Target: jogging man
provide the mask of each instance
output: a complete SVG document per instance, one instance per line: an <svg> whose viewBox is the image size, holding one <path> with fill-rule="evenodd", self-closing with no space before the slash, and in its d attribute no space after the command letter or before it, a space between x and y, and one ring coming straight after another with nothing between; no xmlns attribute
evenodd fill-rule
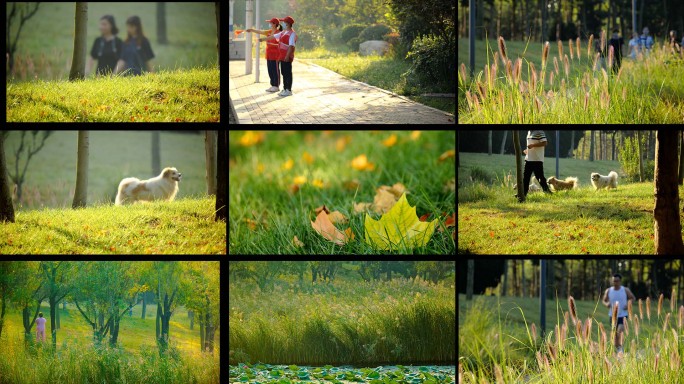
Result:
<svg viewBox="0 0 684 384"><path fill-rule="evenodd" d="M605 291L602 303L609 308L609 316L612 324L612 305L617 302L618 304L617 327L617 331L615 334L614 345L617 353L623 352L623 343L624 319L628 317L628 300L635 301L636 299L632 292L628 288L621 286L621 275L617 273L613 275L612 280L613 287L609 288Z"/></svg>

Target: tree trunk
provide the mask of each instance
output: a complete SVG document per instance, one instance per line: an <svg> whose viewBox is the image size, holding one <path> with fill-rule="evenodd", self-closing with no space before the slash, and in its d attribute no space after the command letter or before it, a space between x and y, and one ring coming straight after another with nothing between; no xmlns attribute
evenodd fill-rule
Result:
<svg viewBox="0 0 684 384"><path fill-rule="evenodd" d="M59 303L57 303L56 314L56 327L55 329L59 330L61 327L60 314L59 307Z"/></svg>
<svg viewBox="0 0 684 384"><path fill-rule="evenodd" d="M611 156L611 160L615 161L617 158L615 151L615 137L617 133L617 129L616 131L613 131L612 136L611 144L612 144Z"/></svg>
<svg viewBox="0 0 684 384"><path fill-rule="evenodd" d="M507 138L508 130L504 130L503 133L503 138L501 142L500 150L500 154L503 155L504 153L505 147L505 143Z"/></svg>
<svg viewBox="0 0 684 384"><path fill-rule="evenodd" d="M89 131L78 131L78 138L77 163L76 188L72 208L85 207L87 204L88 169L89 163Z"/></svg>
<svg viewBox="0 0 684 384"><path fill-rule="evenodd" d="M513 283L513 297L517 297L519 293L519 286L517 268L517 261L518 260L515 259L511 260L512 266L512 271L511 275Z"/></svg>
<svg viewBox="0 0 684 384"><path fill-rule="evenodd" d="M226 157L228 150L228 135L226 130L219 130L218 133L217 158L217 183L216 206L216 215L215 220L227 220L226 196L227 182L227 177L228 171L226 167L228 162Z"/></svg>
<svg viewBox="0 0 684 384"><path fill-rule="evenodd" d="M204 317L200 312L200 318L199 322L200 326L200 350L202 351L204 350L206 330L205 332L205 322Z"/></svg>
<svg viewBox="0 0 684 384"><path fill-rule="evenodd" d="M188 317L190 321L190 330L193 330L194 328L195 312L191 310L189 310L188 313Z"/></svg>
<svg viewBox="0 0 684 384"><path fill-rule="evenodd" d="M207 187L207 193L210 195L216 195L216 175L217 177L216 168L217 163L216 160L216 131L211 131L207 130L205 133L205 159L206 175L205 175Z"/></svg>
<svg viewBox="0 0 684 384"><path fill-rule="evenodd" d="M162 45L168 44L167 36L166 19L166 2L157 2L156 12L157 28L157 33L158 43Z"/></svg>
<svg viewBox="0 0 684 384"><path fill-rule="evenodd" d="M118 341L118 335L119 331L120 319L118 313L116 313L112 319L112 322L110 326L110 345L112 346L116 346Z"/></svg>
<svg viewBox="0 0 684 384"><path fill-rule="evenodd" d="M586 132L584 129L582 132L582 144L581 159L584 160L585 153L586 139Z"/></svg>
<svg viewBox="0 0 684 384"><path fill-rule="evenodd" d="M147 297L147 292L143 292L142 297L142 304L141 315L141 319L145 319L146 315L146 310L147 302L146 295Z"/></svg>
<svg viewBox="0 0 684 384"><path fill-rule="evenodd" d="M590 133L590 146L589 161L594 161L594 156L595 152L594 150L595 146L595 142L594 140L595 136L594 134L594 130L591 130Z"/></svg>
<svg viewBox="0 0 684 384"><path fill-rule="evenodd" d="M220 34L220 2L215 2L216 25L217 27L217 47L218 61L217 63L220 68L220 39L221 41Z"/></svg>
<svg viewBox="0 0 684 384"><path fill-rule="evenodd" d="M57 343L57 337L56 318L56 314L57 304L55 295L52 295L49 297L50 313L51 333L53 348L56 349Z"/></svg>
<svg viewBox="0 0 684 384"><path fill-rule="evenodd" d="M5 132L0 132L0 222L6 222L4 221L15 222L15 217L11 194L10 192L8 175L6 165L4 145Z"/></svg>
<svg viewBox="0 0 684 384"><path fill-rule="evenodd" d="M467 277L466 296L466 300L468 301L472 300L474 284L474 259L468 259L467 264Z"/></svg>
<svg viewBox="0 0 684 384"><path fill-rule="evenodd" d="M508 280L508 272L509 260L505 260L504 263L503 278L501 291L500 296L503 297L507 296Z"/></svg>
<svg viewBox="0 0 684 384"><path fill-rule="evenodd" d="M521 260L521 286L522 292L521 290L522 297L526 297L526 286L525 267L525 260Z"/></svg>
<svg viewBox="0 0 684 384"><path fill-rule="evenodd" d="M152 174L156 176L161 173L161 166L160 143L160 131L153 131L152 134L151 150L152 158Z"/></svg>
<svg viewBox="0 0 684 384"><path fill-rule="evenodd" d="M85 65L87 45L87 31L88 9L87 2L76 2L75 15L74 51L73 52L72 64L69 77L69 81L85 79Z"/></svg>
<svg viewBox="0 0 684 384"><path fill-rule="evenodd" d="M157 307L156 322L155 327L156 335L156 339L158 340L160 339L160 335L161 329L160 330L161 312L161 304L160 300L157 300Z"/></svg>
<svg viewBox="0 0 684 384"><path fill-rule="evenodd" d="M677 167L677 138L678 132L673 130L659 130L657 134L654 178L655 192L655 206L654 211L655 227L655 244L656 254L684 254L684 245L682 241L682 229L679 214L679 201L677 180L678 176Z"/></svg>
<svg viewBox="0 0 684 384"><path fill-rule="evenodd" d="M208 308L207 309L206 319L205 332L205 342L204 351L213 353L214 349L214 340L215 328L212 317Z"/></svg>
<svg viewBox="0 0 684 384"><path fill-rule="evenodd" d="M641 138L641 131L637 131L637 143L638 147L639 165L639 182L643 182L644 178L643 165L643 156Z"/></svg>
<svg viewBox="0 0 684 384"><path fill-rule="evenodd" d="M684 131L680 131L680 145L679 154L680 158L679 161L679 166L678 185L682 185L684 181ZM4 168L0 166L0 171ZM0 151L2 150L0 147Z"/></svg>
<svg viewBox="0 0 684 384"><path fill-rule="evenodd" d="M573 158L574 146L575 146L574 142L575 138L575 130L572 130L571 132L571 136L570 147L568 153L568 158Z"/></svg>
<svg viewBox="0 0 684 384"><path fill-rule="evenodd" d="M516 130L512 131L512 136L514 147L516 159L516 165L517 187L517 194L519 202L524 202L525 198L523 186L523 181L522 158L522 152L519 139L519 131Z"/></svg>
<svg viewBox="0 0 684 384"><path fill-rule="evenodd" d="M492 154L492 142L493 132L494 131L490 130L488 132L488 155L491 156Z"/></svg>

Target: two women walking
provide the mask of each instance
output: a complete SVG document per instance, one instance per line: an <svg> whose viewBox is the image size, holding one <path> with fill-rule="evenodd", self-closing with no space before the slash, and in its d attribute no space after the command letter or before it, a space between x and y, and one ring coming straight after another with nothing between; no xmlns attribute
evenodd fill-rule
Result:
<svg viewBox="0 0 684 384"><path fill-rule="evenodd" d="M105 15L100 20L100 28L101 36L95 40L90 53L88 68L92 68L94 60L97 60L96 75L108 75L121 73L125 75L140 75L144 72L153 72L151 59L155 57L149 41L144 34L140 18L136 16L129 17L126 22L127 34L127 39L123 41L117 37L118 31L114 17L110 15Z"/></svg>

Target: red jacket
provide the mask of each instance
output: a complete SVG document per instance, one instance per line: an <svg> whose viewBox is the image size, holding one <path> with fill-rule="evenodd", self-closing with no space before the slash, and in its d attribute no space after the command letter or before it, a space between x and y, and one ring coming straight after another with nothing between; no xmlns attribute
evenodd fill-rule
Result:
<svg viewBox="0 0 684 384"><path fill-rule="evenodd" d="M294 38L295 44L298 38L294 30L289 31L285 31L281 32L279 39L279 61L285 61L289 47L290 38ZM294 52L293 52L291 61L294 61Z"/></svg>
<svg viewBox="0 0 684 384"><path fill-rule="evenodd" d="M266 59L269 60L278 60L279 56L279 48L278 50L279 45L278 40L270 40L266 42ZM268 31L268 35L266 36L270 36L273 35L273 31Z"/></svg>

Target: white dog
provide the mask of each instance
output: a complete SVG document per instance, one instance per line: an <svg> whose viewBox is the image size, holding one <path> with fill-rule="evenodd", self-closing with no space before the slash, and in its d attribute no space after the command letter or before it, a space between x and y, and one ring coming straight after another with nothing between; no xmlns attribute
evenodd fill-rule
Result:
<svg viewBox="0 0 684 384"><path fill-rule="evenodd" d="M126 178L121 181L119 185L115 203L117 205L122 205L127 202L144 201L150 201L160 199L171 201L174 199L178 191L178 183L181 179L182 174L175 168L168 167L163 170L159 176L146 180L140 180L136 178Z"/></svg>
<svg viewBox="0 0 684 384"><path fill-rule="evenodd" d="M591 180L592 184L596 190L603 188L617 188L618 180L618 175L615 171L611 171L608 176L604 176L597 173L591 173Z"/></svg>

